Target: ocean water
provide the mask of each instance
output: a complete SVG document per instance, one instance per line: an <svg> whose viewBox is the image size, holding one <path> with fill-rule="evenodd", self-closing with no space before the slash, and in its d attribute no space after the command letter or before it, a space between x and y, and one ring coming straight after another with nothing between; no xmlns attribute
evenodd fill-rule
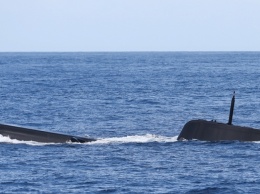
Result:
<svg viewBox="0 0 260 194"><path fill-rule="evenodd" d="M0 136L0 193L197 193L260 193L260 142L214 142L192 141L177 142L177 137L185 123L192 119L200 119L215 120L226 123L228 119L230 102L234 91L236 91L236 100L233 124L260 128L260 52L162 52L94 53L0 53L0 123L10 124L54 132L98 138L96 142L81 144L76 143L50 144L12 140L7 137Z"/></svg>

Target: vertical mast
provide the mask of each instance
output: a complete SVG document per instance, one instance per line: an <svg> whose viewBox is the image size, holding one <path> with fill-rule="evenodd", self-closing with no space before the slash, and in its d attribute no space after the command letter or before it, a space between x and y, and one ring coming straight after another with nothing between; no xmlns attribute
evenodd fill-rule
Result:
<svg viewBox="0 0 260 194"><path fill-rule="evenodd" d="M230 111L228 125L232 125L233 114L235 101L235 92L234 90L233 96L231 102Z"/></svg>

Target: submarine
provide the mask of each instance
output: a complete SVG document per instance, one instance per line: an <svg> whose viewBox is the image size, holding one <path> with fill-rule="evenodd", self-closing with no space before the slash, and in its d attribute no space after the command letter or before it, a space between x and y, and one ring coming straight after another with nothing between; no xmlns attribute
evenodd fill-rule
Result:
<svg viewBox="0 0 260 194"><path fill-rule="evenodd" d="M237 126L232 124L233 116L235 101L235 91L234 93L231 102L229 117L228 123L224 123L216 122L216 120L209 121L200 119L198 120L191 120L186 123L178 136L177 140L181 141L186 140L216 141L240 141L244 142L251 141L260 141L260 129L250 128L252 127ZM50 132L38 130L22 127L3 124L0 124L0 135L8 137L11 139L14 139L22 141L32 141L44 143L66 143L71 142L84 143L89 142L96 141L96 139L87 137L82 137L64 134Z"/></svg>
<svg viewBox="0 0 260 194"><path fill-rule="evenodd" d="M75 136L50 132L32 129L10 125L0 124L0 135L8 137L11 139L14 139L22 141L32 141L44 143L65 143L72 142L83 143L95 141L97 139L92 138Z"/></svg>
<svg viewBox="0 0 260 194"><path fill-rule="evenodd" d="M235 102L235 91L234 93L231 102L229 117L228 123L220 123L215 121L199 120L193 120L189 121L185 124L178 137L177 140L191 140L212 141L239 141L243 142L254 141L260 141L260 129L250 128L252 127L237 126L232 124L233 115Z"/></svg>

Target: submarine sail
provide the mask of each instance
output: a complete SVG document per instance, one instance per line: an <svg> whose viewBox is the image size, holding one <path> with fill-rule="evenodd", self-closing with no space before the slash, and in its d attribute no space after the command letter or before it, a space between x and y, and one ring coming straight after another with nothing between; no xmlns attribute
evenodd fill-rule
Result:
<svg viewBox="0 0 260 194"><path fill-rule="evenodd" d="M241 141L260 141L260 130L248 127L247 127L232 125L233 114L235 101L235 91L231 101L229 119L227 124L214 121L198 120L192 120L186 123L183 128L177 139L180 140L191 140L193 139L205 141L227 141L225 140L232 141L236 140Z"/></svg>

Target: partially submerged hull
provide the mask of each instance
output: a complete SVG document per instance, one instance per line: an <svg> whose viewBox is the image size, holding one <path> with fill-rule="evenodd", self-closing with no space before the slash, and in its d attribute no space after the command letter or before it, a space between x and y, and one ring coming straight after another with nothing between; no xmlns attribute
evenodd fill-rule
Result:
<svg viewBox="0 0 260 194"><path fill-rule="evenodd" d="M248 127L244 127L231 125L212 121L200 120L191 120L185 124L181 132L178 137L178 140L184 140L182 139L190 140L194 139L198 140L207 141L226 141L224 140L233 141L235 140L240 141L260 141L260 130Z"/></svg>
<svg viewBox="0 0 260 194"><path fill-rule="evenodd" d="M207 141L236 141L234 140L241 141L260 141L260 130L248 127L244 127L232 125L233 114L235 101L235 91L231 101L229 119L227 124L215 122L214 121L198 120L192 120L186 123L178 137L178 140L184 140L182 139L190 140L194 139L198 140Z"/></svg>
<svg viewBox="0 0 260 194"><path fill-rule="evenodd" d="M58 143L77 142L82 143L94 141L96 140L92 138L81 137L56 133L49 132L37 130L26 128L8 125L0 124L0 135L9 137L11 139L16 139L22 141L33 141L45 143Z"/></svg>

